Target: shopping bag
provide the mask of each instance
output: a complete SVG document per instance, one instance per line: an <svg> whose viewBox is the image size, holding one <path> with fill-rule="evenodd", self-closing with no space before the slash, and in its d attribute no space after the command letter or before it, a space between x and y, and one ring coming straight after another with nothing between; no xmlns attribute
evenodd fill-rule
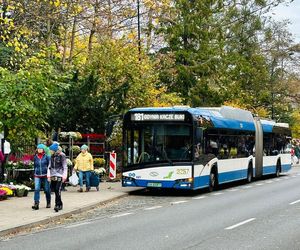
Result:
<svg viewBox="0 0 300 250"><path fill-rule="evenodd" d="M79 179L76 173L74 171L71 176L69 178L69 183L74 186L78 185Z"/></svg>
<svg viewBox="0 0 300 250"><path fill-rule="evenodd" d="M293 155L295 156L292 156L292 164L294 165L298 164L299 160L297 156Z"/></svg>

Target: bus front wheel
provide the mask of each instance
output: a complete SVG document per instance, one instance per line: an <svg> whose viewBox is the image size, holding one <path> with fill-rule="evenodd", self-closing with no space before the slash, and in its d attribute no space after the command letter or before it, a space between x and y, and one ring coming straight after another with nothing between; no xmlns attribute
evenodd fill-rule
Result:
<svg viewBox="0 0 300 250"><path fill-rule="evenodd" d="M217 186L217 175L215 170L212 170L210 173L209 188L209 192L211 192L215 190Z"/></svg>
<svg viewBox="0 0 300 250"><path fill-rule="evenodd" d="M277 161L276 167L276 171L275 176L278 177L280 176L280 169L281 165L280 161Z"/></svg>
<svg viewBox="0 0 300 250"><path fill-rule="evenodd" d="M251 164L248 168L247 175L247 183L251 183L253 178L253 169Z"/></svg>

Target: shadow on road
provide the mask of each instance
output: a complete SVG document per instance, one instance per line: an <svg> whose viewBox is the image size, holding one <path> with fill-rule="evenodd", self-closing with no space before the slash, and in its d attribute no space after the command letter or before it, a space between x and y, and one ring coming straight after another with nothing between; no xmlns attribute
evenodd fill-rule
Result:
<svg viewBox="0 0 300 250"><path fill-rule="evenodd" d="M151 188L146 188L142 189L130 192L129 195L136 196L147 196L168 197L192 197L197 196L202 194L206 194L210 193L207 188L202 188L198 190L187 190L173 189ZM275 177L274 175L270 175L264 176L260 179L256 180L255 179L250 183L246 183L246 181L245 180L237 181L219 185L216 190L219 191L225 190L231 188L237 188L244 185L251 185L251 183L254 183L270 179L280 178L284 177L288 175L289 174L285 173L278 176L280 177Z"/></svg>

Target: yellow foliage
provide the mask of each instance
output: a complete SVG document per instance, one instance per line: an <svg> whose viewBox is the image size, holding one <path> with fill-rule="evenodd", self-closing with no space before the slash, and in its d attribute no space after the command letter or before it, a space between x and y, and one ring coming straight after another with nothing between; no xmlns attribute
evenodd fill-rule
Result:
<svg viewBox="0 0 300 250"><path fill-rule="evenodd" d="M300 114L299 110L294 110L294 112L292 114L293 124L291 126L292 136L295 138L300 138Z"/></svg>
<svg viewBox="0 0 300 250"><path fill-rule="evenodd" d="M225 101L224 104L226 106L230 106L235 108L246 109L247 109L247 106L239 101L240 100L233 100L231 101Z"/></svg>
<svg viewBox="0 0 300 250"><path fill-rule="evenodd" d="M269 116L269 112L263 107L259 107L255 109L253 108L251 111L259 116L259 117L264 118L268 118Z"/></svg>

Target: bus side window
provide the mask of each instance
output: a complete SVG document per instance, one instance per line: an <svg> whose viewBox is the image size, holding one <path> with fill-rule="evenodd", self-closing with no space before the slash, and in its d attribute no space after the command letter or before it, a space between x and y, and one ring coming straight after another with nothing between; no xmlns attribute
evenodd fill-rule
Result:
<svg viewBox="0 0 300 250"><path fill-rule="evenodd" d="M237 158L237 148L236 147L232 147L231 149L230 147L229 158Z"/></svg>
<svg viewBox="0 0 300 250"><path fill-rule="evenodd" d="M217 142L213 140L209 140L208 151L208 153L214 154L216 157L219 153L218 146Z"/></svg>
<svg viewBox="0 0 300 250"><path fill-rule="evenodd" d="M219 152L221 160L222 159L227 159L229 155L227 144L223 144Z"/></svg>

